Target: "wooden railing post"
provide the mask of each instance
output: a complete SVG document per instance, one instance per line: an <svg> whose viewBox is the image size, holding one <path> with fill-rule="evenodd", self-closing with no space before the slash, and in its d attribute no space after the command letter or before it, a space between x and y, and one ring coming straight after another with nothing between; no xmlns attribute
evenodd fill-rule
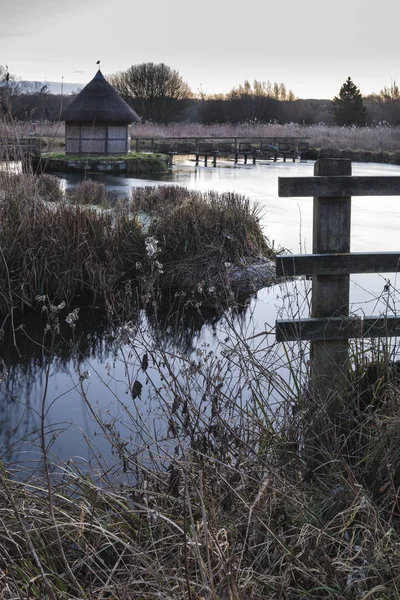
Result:
<svg viewBox="0 0 400 600"><path fill-rule="evenodd" d="M311 341L311 377L309 387L312 400L310 417L305 430L308 459L311 463L321 465L325 459L318 449L330 448L332 440L337 448L338 434L347 436L349 425L343 404L352 398L349 387L349 362L348 339L400 337L400 315L349 316L349 275L354 273L395 272L400 271L400 252L350 253L351 196L400 196L400 176L351 177L351 161L340 159L321 159L316 163L313 177L278 178L279 197L314 197L313 255L289 255L276 257L276 273L278 277L306 275L313 277L312 288L311 318L276 319L276 339L280 342L306 340Z"/></svg>
<svg viewBox="0 0 400 600"><path fill-rule="evenodd" d="M348 384L348 340L334 340L330 339L311 342L311 383L313 395L325 403L329 417L333 420L341 413L343 396ZM346 253L350 252L351 206L351 196L347 197L314 197L313 216L313 254ZM339 275L313 275L312 286L312 317L316 318L327 317L349 317L349 275L344 273ZM320 159L315 163L314 176L351 176L351 162L347 159Z"/></svg>

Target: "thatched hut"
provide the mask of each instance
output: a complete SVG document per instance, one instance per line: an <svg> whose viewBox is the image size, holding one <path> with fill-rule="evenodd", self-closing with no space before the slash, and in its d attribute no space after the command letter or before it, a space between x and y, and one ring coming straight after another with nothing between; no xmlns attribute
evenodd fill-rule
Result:
<svg viewBox="0 0 400 600"><path fill-rule="evenodd" d="M136 113L118 94L106 80L99 69L95 76L69 105L62 111L61 118L66 124L66 135L65 154L70 155L99 155L103 156L127 154L130 149L130 127L132 122L138 122L140 119Z"/></svg>

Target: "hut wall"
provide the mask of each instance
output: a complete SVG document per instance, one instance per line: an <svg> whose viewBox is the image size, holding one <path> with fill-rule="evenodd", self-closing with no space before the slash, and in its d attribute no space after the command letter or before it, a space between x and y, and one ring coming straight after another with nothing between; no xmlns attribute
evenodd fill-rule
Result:
<svg viewBox="0 0 400 600"><path fill-rule="evenodd" d="M80 151L80 143L79 139L66 139L65 150L66 155L79 155Z"/></svg>
<svg viewBox="0 0 400 600"><path fill-rule="evenodd" d="M110 140L108 142L108 154L120 155L120 154L124 155L127 154L127 141L125 140L120 140L116 141Z"/></svg>
<svg viewBox="0 0 400 600"><path fill-rule="evenodd" d="M110 124L108 128L108 154L125 154L129 152L130 148L130 143L129 126L120 124L116 125L112 125Z"/></svg>
<svg viewBox="0 0 400 600"><path fill-rule="evenodd" d="M65 150L66 154L78 155L83 154L108 155L128 154L130 147L129 125L125 124L109 124L105 123L95 124L81 123L83 124L70 123L66 123L66 141Z"/></svg>
<svg viewBox="0 0 400 600"><path fill-rule="evenodd" d="M105 124L94 124L90 125L90 124L86 125L82 124L81 127L81 138L87 140L105 140L107 135L106 126Z"/></svg>
<svg viewBox="0 0 400 600"><path fill-rule="evenodd" d="M80 144L80 126L76 124L72 124L66 123L66 131L65 150L66 154L79 154Z"/></svg>
<svg viewBox="0 0 400 600"><path fill-rule="evenodd" d="M97 154L101 156L106 154L106 150L105 139L101 140L81 139L81 154Z"/></svg>

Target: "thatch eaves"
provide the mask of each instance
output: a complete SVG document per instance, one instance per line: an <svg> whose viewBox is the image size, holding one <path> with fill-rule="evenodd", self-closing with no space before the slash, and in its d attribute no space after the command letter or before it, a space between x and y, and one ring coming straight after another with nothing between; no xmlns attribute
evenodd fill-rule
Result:
<svg viewBox="0 0 400 600"><path fill-rule="evenodd" d="M73 101L62 111L61 120L68 122L97 122L124 123L139 122L140 118L134 110L122 99L111 85L106 80L99 69L94 78L87 84Z"/></svg>

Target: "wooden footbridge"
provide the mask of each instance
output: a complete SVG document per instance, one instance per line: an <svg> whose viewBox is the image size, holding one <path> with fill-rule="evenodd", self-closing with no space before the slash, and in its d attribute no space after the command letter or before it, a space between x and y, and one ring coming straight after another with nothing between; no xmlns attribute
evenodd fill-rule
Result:
<svg viewBox="0 0 400 600"><path fill-rule="evenodd" d="M40 155L40 139L33 136L32 137L22 138L17 138L7 137L3 139L0 136L0 160L22 160L22 159L32 155Z"/></svg>
<svg viewBox="0 0 400 600"><path fill-rule="evenodd" d="M246 165L249 159L255 164L257 159L276 161L281 158L285 162L288 158L295 162L296 158L301 159L303 154L308 150L310 138L302 137L222 137L219 138L189 137L164 138L158 137L150 138L132 137L131 148L137 152L147 152L167 154L172 162L173 157L177 155L188 156L194 156L197 166L200 159L204 159L204 165L207 166L209 158L215 168L218 158L225 159L233 158L236 164L241 157Z"/></svg>

